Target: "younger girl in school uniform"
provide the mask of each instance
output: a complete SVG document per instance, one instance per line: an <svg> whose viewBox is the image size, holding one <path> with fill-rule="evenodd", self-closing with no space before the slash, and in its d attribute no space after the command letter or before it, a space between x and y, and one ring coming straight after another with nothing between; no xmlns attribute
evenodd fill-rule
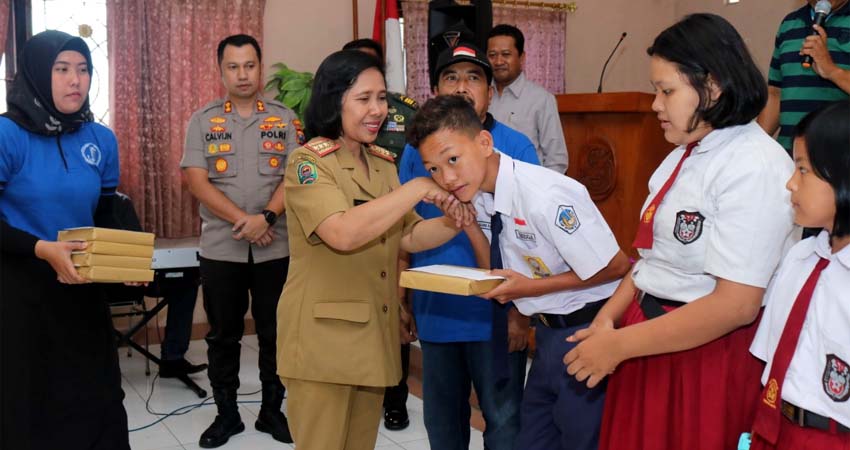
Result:
<svg viewBox="0 0 850 450"><path fill-rule="evenodd" d="M796 170L785 186L790 192L796 223L804 227L823 228L820 234L801 241L789 251L765 295L765 312L751 348L753 354L768 363L761 378L764 389L757 401L751 450L850 450L850 300L850 167L850 101L840 101L810 114L799 123L793 148Z"/></svg>
<svg viewBox="0 0 850 450"><path fill-rule="evenodd" d="M677 145L649 180L649 195L644 205L635 245L641 257L591 324L570 338L581 342L564 357L568 373L592 386L611 373L600 435L600 450L727 450L735 447L739 435L751 426L754 408L748 399L760 392L758 377L764 366L748 352L756 329L764 292L784 252L793 241L793 216L784 186L794 167L784 150L753 121L766 103L767 86L737 31L723 17L694 13L660 33L650 48L650 80L657 93L653 105L667 141Z"/></svg>

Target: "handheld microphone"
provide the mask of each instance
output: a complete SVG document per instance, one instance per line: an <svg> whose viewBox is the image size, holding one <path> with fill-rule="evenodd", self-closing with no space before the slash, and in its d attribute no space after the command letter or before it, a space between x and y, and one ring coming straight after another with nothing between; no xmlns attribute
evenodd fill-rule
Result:
<svg viewBox="0 0 850 450"><path fill-rule="evenodd" d="M627 33L623 32L619 40L604 64L600 77L599 84L597 89L597 93L602 93L602 87L604 74L608 64L619 46L623 41L627 35ZM820 0L825 1L827 0Z"/></svg>
<svg viewBox="0 0 850 450"><path fill-rule="evenodd" d="M814 16L813 20L814 24L822 27L827 17L831 11L831 3L827 0L819 0L814 7ZM803 68L811 68L813 61L812 57L809 55L805 55L802 64ZM818 33L813 28L811 35L817 35Z"/></svg>

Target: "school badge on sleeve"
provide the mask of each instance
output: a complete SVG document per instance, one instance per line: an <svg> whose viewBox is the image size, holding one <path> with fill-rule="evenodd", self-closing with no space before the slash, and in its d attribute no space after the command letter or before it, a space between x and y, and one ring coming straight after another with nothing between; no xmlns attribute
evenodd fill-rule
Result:
<svg viewBox="0 0 850 450"><path fill-rule="evenodd" d="M822 380L823 389L829 398L836 402L846 402L850 396L850 368L847 363L833 354L828 354L826 357L826 364L823 375Z"/></svg>
<svg viewBox="0 0 850 450"><path fill-rule="evenodd" d="M686 245L695 242L701 235L705 218L700 212L691 212L682 210L678 212L676 216L676 222L674 228L674 236L681 243Z"/></svg>
<svg viewBox="0 0 850 450"><path fill-rule="evenodd" d="M575 210L573 206L560 205L558 209L555 222L557 227L570 234L574 233L581 226Z"/></svg>

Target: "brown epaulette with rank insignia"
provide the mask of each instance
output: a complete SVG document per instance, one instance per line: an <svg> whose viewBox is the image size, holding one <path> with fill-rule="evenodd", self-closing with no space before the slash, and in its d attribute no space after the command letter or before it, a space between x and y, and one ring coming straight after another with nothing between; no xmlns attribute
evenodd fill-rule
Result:
<svg viewBox="0 0 850 450"><path fill-rule="evenodd" d="M337 143L333 140L326 138L318 138L312 140L308 143L303 146L313 152L317 154L318 156L323 157L335 151L340 148L340 144Z"/></svg>
<svg viewBox="0 0 850 450"><path fill-rule="evenodd" d="M369 152L373 155L390 162L395 164L395 155L391 152L381 147L374 145L368 145L367 148Z"/></svg>

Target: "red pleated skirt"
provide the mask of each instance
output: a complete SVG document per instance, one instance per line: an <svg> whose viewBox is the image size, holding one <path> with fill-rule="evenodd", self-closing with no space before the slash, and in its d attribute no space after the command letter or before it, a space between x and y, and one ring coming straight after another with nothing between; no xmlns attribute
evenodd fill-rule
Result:
<svg viewBox="0 0 850 450"><path fill-rule="evenodd" d="M751 444L751 450L850 450L850 433L844 433L833 430L828 431L811 428L804 428L794 424L790 421L783 417L781 418L779 435L775 446L764 441L757 436L754 436Z"/></svg>
<svg viewBox="0 0 850 450"><path fill-rule="evenodd" d="M740 434L752 428L755 409L761 390L760 378L765 364L750 354L749 349L761 316L754 323L694 349L680 352L632 359L621 363L609 380L600 437L599 450L735 450ZM633 302L623 316L623 326L639 323L647 320L637 302Z"/></svg>

